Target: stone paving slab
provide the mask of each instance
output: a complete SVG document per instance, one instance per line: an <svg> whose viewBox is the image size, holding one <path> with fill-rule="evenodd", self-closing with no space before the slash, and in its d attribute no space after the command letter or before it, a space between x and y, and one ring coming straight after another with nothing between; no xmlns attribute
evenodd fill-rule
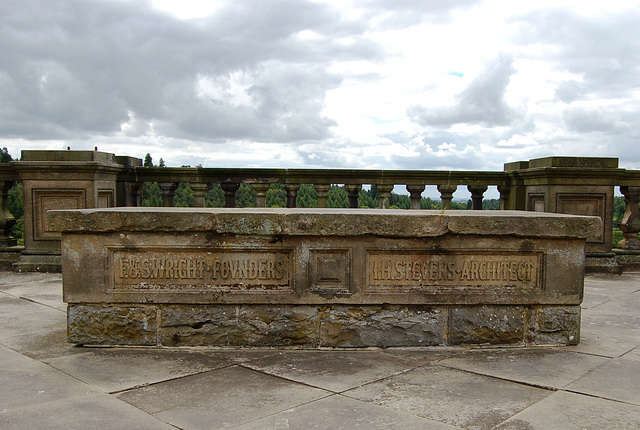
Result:
<svg viewBox="0 0 640 430"><path fill-rule="evenodd" d="M45 364L27 357L0 344L0 411L0 429L11 429L45 428L50 429L89 428L101 427L108 422L110 429L156 429L172 428L161 421L80 381L73 377L58 371Z"/></svg>
<svg viewBox="0 0 640 430"><path fill-rule="evenodd" d="M414 362L402 358L380 353L379 351L283 351L247 363L246 366L262 372L335 392L341 392L397 374L409 371L417 366Z"/></svg>
<svg viewBox="0 0 640 430"><path fill-rule="evenodd" d="M380 405L459 427L470 429L490 429L512 416L550 395L550 391L435 365L415 369L344 393L346 396Z"/></svg>
<svg viewBox="0 0 640 430"><path fill-rule="evenodd" d="M184 351L114 348L94 348L85 353L46 360L51 366L63 372L71 375L106 392L111 393L204 372L218 368L226 367L235 363L229 357L205 355L191 351Z"/></svg>
<svg viewBox="0 0 640 430"><path fill-rule="evenodd" d="M629 353L621 357L606 362L587 374L576 380L567 386L566 389L575 392L588 394L594 396L630 403L640 406L640 367L640 354Z"/></svg>
<svg viewBox="0 0 640 430"><path fill-rule="evenodd" d="M229 427L249 422L331 395L328 391L296 383L241 367L234 366L174 380L125 392L117 397L179 428L203 429Z"/></svg>
<svg viewBox="0 0 640 430"><path fill-rule="evenodd" d="M589 372L593 369L610 361L605 357L567 352L559 348L555 349L545 348L533 349L524 348L516 349L476 350L437 362L440 365L512 381L516 381L531 385L554 389L560 389Z"/></svg>
<svg viewBox="0 0 640 430"><path fill-rule="evenodd" d="M0 429L42 428L63 429L75 428L154 429L175 428L308 429L376 428L429 429L640 429L640 274L617 276L588 276L586 282L581 344L575 347L499 348L439 348L344 350L215 349L83 348L66 343L65 311L55 304L61 301L61 279L55 274L15 274L0 271Z"/></svg>
<svg viewBox="0 0 640 430"><path fill-rule="evenodd" d="M313 428L339 430L362 429L366 430L370 429L435 430L455 430L460 428L398 411L338 395L325 398L234 428L241 430L257 430L274 429L305 430Z"/></svg>
<svg viewBox="0 0 640 430"><path fill-rule="evenodd" d="M552 429L575 430L595 429L618 430L628 430L640 428L640 408L636 406L609 400L560 391L546 398L507 420L496 428L502 430L547 430Z"/></svg>
<svg viewBox="0 0 640 430"><path fill-rule="evenodd" d="M0 343L19 351L30 357L37 358L44 358L70 354L74 353L73 346L67 343L66 336L66 313L62 311L43 304L5 294L0 291Z"/></svg>

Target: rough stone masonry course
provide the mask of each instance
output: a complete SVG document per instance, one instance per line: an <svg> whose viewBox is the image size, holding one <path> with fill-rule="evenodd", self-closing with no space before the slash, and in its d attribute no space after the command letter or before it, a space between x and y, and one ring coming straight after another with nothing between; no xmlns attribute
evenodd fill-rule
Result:
<svg viewBox="0 0 640 430"><path fill-rule="evenodd" d="M48 212L48 229L62 232L63 296L68 305L68 341L79 344L183 346L400 347L469 344L578 344L582 298L586 239L602 229L600 218L528 212L490 211L404 211L400 210L112 208L56 211Z"/></svg>

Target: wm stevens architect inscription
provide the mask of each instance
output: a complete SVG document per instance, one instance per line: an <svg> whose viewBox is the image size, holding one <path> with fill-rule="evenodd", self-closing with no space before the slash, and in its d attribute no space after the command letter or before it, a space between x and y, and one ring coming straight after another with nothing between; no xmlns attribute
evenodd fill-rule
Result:
<svg viewBox="0 0 640 430"><path fill-rule="evenodd" d="M113 290L153 291L169 291L173 290L186 291L230 291L234 290L291 291L291 251L243 251L225 250L221 251L187 250L157 251L159 250L139 251L113 250L112 255Z"/></svg>
<svg viewBox="0 0 640 430"><path fill-rule="evenodd" d="M450 254L389 253L368 252L368 279L370 288L375 289L381 287L397 286L412 287L440 286L485 287L518 287L526 289L535 288L540 284L539 274L541 263L541 254L472 254L468 253Z"/></svg>

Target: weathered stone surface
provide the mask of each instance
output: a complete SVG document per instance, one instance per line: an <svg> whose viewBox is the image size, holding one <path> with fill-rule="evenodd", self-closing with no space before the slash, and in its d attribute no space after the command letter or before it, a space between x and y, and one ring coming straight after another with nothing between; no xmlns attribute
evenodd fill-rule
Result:
<svg viewBox="0 0 640 430"><path fill-rule="evenodd" d="M124 208L89 209L52 211L47 215L52 230L64 232L152 231L211 231L218 234L257 235L349 236L361 236L371 234L384 237L436 237L448 233L494 235L542 236L549 237L587 237L600 233L601 223L595 217L589 218L543 213L534 214L515 211L448 211L444 213L437 211L378 210L338 209L288 209L276 208L234 209L190 208L188 212L181 208L158 208L128 207Z"/></svg>
<svg viewBox="0 0 640 430"><path fill-rule="evenodd" d="M227 346L318 346L318 314L315 307L307 306L265 306L221 305L219 306L168 306L162 310L161 322L161 344L171 346L194 345Z"/></svg>
<svg viewBox="0 0 640 430"><path fill-rule="evenodd" d="M71 304L68 308L68 337L70 342L80 344L156 345L157 329L156 308L139 306L133 307L119 306L75 305Z"/></svg>
<svg viewBox="0 0 640 430"><path fill-rule="evenodd" d="M526 343L539 344L551 344L555 345L559 344L574 345L578 344L580 339L580 306L559 306L555 307L536 307L528 311L528 321L526 339Z"/></svg>
<svg viewBox="0 0 640 430"><path fill-rule="evenodd" d="M471 306L462 308L456 307L450 309L448 343L452 345L463 344L505 344L522 343L524 339L525 325L524 307L520 306L488 306Z"/></svg>
<svg viewBox="0 0 640 430"><path fill-rule="evenodd" d="M190 345L338 347L381 347L459 344L567 343L563 335L545 333L547 313L537 313L539 308L576 307L582 302L585 240L601 222L597 218L549 214L492 212L363 211L359 210L116 208L52 212L49 219L62 233L64 300L72 306L69 320L70 340L80 343ZM567 334L580 317L564 320ZM131 316L133 325L120 324ZM160 315L156 326L154 311Z"/></svg>
<svg viewBox="0 0 640 430"><path fill-rule="evenodd" d="M429 346L443 344L443 314L440 309L418 306L335 306L322 309L320 315L320 340L321 346L337 347L363 347L368 346L391 347L418 346Z"/></svg>

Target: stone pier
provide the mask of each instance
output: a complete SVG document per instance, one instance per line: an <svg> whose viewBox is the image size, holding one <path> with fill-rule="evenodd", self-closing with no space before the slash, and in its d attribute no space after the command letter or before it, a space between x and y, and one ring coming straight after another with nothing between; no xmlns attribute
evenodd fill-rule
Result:
<svg viewBox="0 0 640 430"><path fill-rule="evenodd" d="M586 241L603 229L599 217L503 211L453 211L441 212L392 210L111 208L55 211L48 212L48 228L61 232L64 299L68 304L68 341L78 344L180 346L401 347L471 344L578 344Z"/></svg>

